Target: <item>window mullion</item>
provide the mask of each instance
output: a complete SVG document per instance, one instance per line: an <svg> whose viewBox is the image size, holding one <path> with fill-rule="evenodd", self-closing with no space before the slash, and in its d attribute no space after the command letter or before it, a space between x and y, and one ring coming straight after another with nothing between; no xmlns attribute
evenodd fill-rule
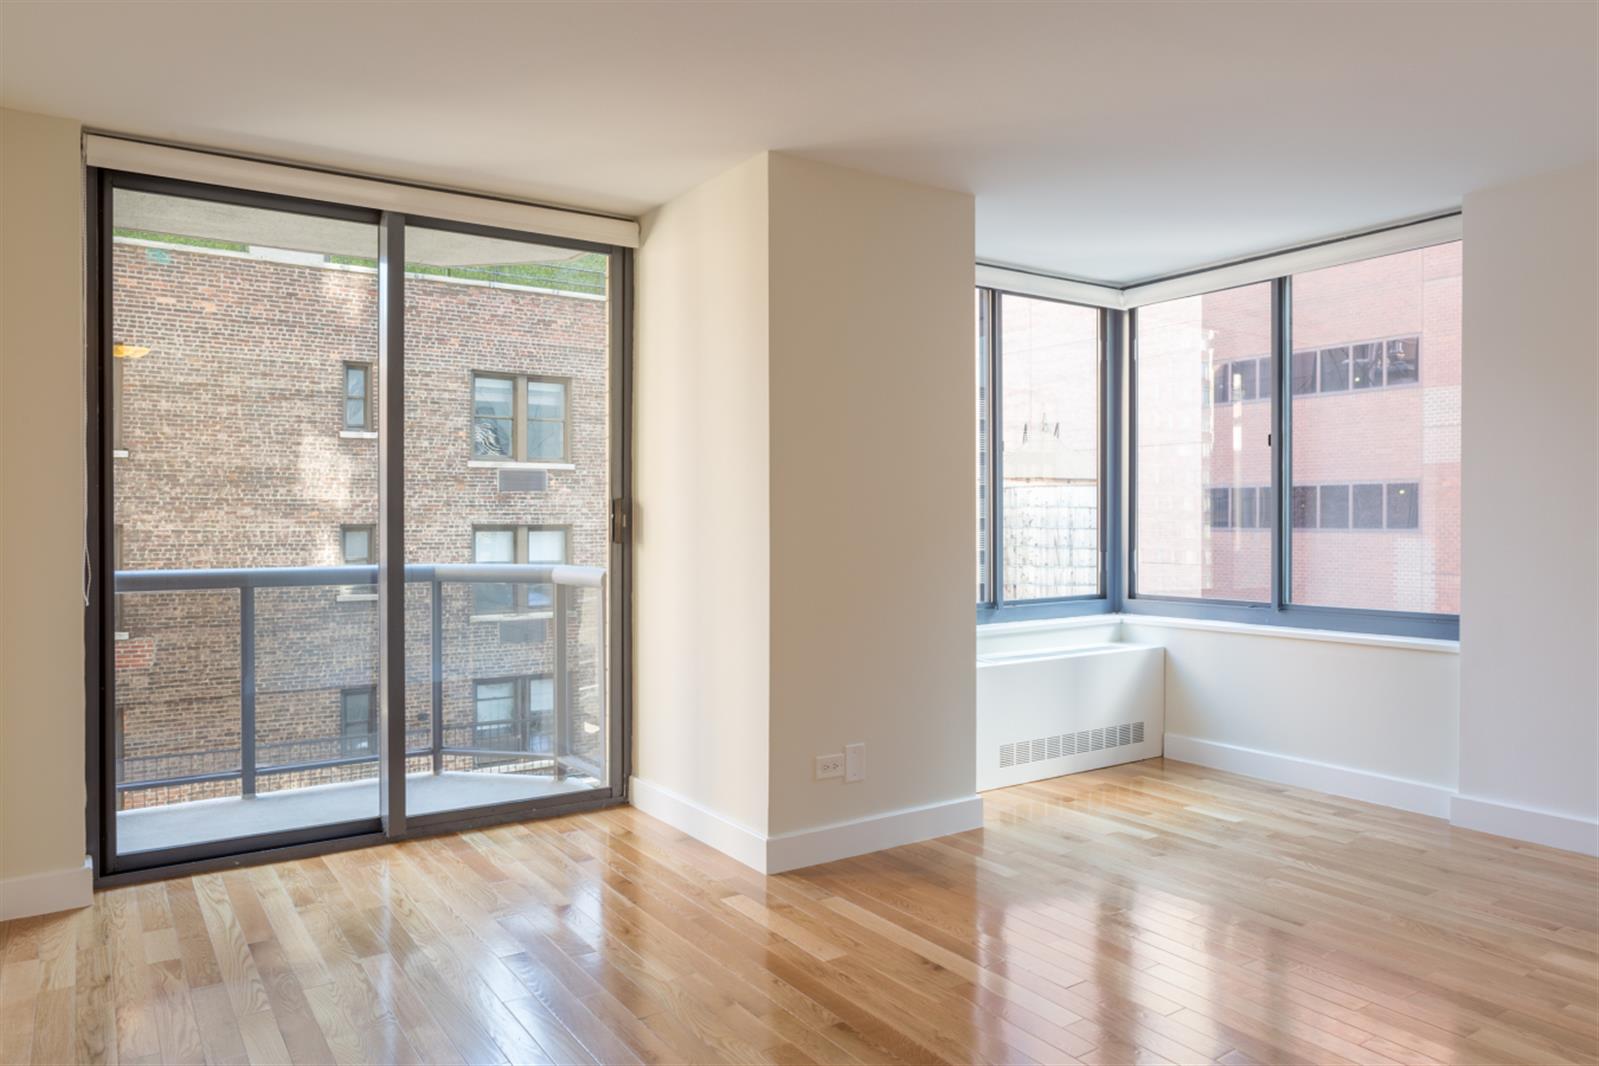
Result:
<svg viewBox="0 0 1599 1066"><path fill-rule="evenodd" d="M1000 348L1002 303L994 289L987 291L987 333L986 340L989 364L989 402L990 432L989 463L990 487L988 502L989 514L990 603L996 610L1004 606L1003 491L1003 360Z"/></svg>
<svg viewBox="0 0 1599 1066"><path fill-rule="evenodd" d="M1291 428L1291 279L1285 276L1274 280L1272 292L1272 325L1271 464L1272 486L1274 506L1272 516L1272 603L1275 610L1283 611L1291 599Z"/></svg>

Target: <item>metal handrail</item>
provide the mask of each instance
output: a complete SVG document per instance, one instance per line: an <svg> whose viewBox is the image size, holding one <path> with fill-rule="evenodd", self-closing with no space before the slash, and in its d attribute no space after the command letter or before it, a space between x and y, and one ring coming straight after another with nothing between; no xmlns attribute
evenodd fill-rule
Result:
<svg viewBox="0 0 1599 1066"><path fill-rule="evenodd" d="M377 564L306 567L125 570L115 572L115 592L145 592L256 588L334 586L379 583ZM405 564L406 582L497 583L550 584L571 587L600 587L606 574L606 568L575 565L474 563L464 564L412 564Z"/></svg>
<svg viewBox="0 0 1599 1066"><path fill-rule="evenodd" d="M255 795L257 776L318 770L378 761L379 755L339 755L332 758L263 766L258 764L255 723L255 588L321 587L378 584L379 566L371 564L348 566L144 570L115 572L113 586L117 594L211 590L237 590L240 595L240 767L156 779L115 783L118 792L241 779L242 795ZM552 585L555 589L556 652L558 665L565 660L565 606L572 588L602 588L606 569L561 564L406 564L405 581L432 585L432 715L429 746L414 750L409 743L416 730L408 730L405 757L431 755L434 773L442 772L444 755L560 760L559 754L445 745L442 715L442 585L446 583L503 583ZM557 703L567 699L564 681L557 670ZM334 738L310 738L305 744Z"/></svg>

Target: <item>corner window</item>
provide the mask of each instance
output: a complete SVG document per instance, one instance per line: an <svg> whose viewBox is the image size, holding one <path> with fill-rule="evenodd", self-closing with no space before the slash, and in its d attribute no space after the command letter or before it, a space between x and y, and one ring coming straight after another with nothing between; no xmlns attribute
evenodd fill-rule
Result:
<svg viewBox="0 0 1599 1066"><path fill-rule="evenodd" d="M473 375L472 420L472 455L473 459L536 462L564 462L569 460L568 384L567 380L524 375L500 375L477 373Z"/></svg>
<svg viewBox="0 0 1599 1066"><path fill-rule="evenodd" d="M371 395L372 372L369 364L345 363L344 368L344 404L343 429L351 431L370 431L373 427Z"/></svg>

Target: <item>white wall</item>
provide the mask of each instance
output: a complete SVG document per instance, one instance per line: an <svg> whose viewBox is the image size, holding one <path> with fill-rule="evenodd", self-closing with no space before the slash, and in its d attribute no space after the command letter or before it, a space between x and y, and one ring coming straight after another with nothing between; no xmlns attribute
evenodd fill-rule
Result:
<svg viewBox="0 0 1599 1066"><path fill-rule="evenodd" d="M7 110L0 112L0 485L0 818L0 917L85 904L90 890L85 858L85 740L82 573L84 535L82 206L83 184L77 123Z"/></svg>
<svg viewBox="0 0 1599 1066"><path fill-rule="evenodd" d="M1459 821L1544 833L1548 843L1599 850L1599 550L1599 382L1596 327L1596 168L1592 164L1469 195L1465 201L1465 345L1463 474L1462 705Z"/></svg>
<svg viewBox="0 0 1599 1066"><path fill-rule="evenodd" d="M976 398L970 348L975 227L972 197L772 153L698 188L645 219L638 274L636 732L635 803L761 869L781 869L974 826L980 819L973 758L975 665L971 654L970 479L976 448L968 427ZM814 780L814 759L865 742L865 781Z"/></svg>
<svg viewBox="0 0 1599 1066"><path fill-rule="evenodd" d="M768 156L763 154L646 216L637 261L635 381L635 775L753 832L764 833L767 825L770 650L770 460L768 280Z"/></svg>
<svg viewBox="0 0 1599 1066"><path fill-rule="evenodd" d="M772 158L772 651L771 832L776 835L975 795L975 666L971 652L971 470L975 468L972 267L975 257L974 201L969 196L776 154ZM814 757L856 741L866 742L867 779L857 784L814 780Z"/></svg>

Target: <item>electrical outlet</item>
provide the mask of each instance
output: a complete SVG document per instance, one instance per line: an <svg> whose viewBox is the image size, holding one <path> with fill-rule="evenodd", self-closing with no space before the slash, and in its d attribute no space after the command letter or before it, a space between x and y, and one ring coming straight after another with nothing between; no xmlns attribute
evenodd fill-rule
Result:
<svg viewBox="0 0 1599 1066"><path fill-rule="evenodd" d="M845 745L845 779L847 783L859 782L865 778L864 754L865 742L859 742Z"/></svg>
<svg viewBox="0 0 1599 1066"><path fill-rule="evenodd" d="M816 756L816 779L819 780L843 777L845 770L845 756L841 753Z"/></svg>

